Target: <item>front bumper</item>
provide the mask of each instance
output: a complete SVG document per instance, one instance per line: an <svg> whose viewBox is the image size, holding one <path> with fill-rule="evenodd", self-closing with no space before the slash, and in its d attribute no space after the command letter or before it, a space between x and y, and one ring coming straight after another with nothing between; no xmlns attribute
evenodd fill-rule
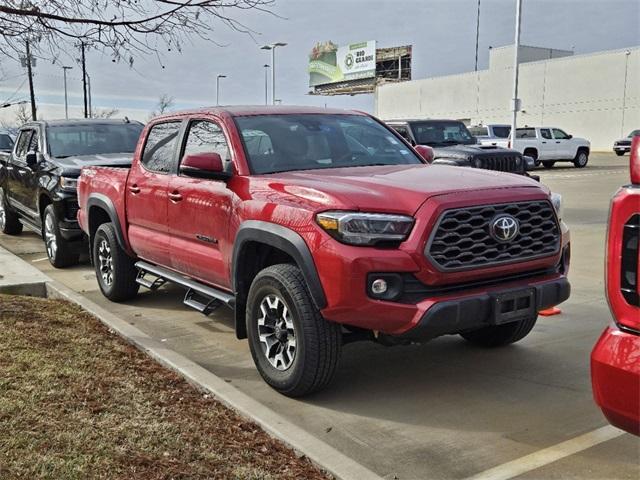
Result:
<svg viewBox="0 0 640 480"><path fill-rule="evenodd" d="M486 292L464 296L460 298L435 302L427 309L415 326L397 337L413 341L422 341L448 334L455 334L493 325L495 304L494 300L496 295L522 291L532 290L534 294L535 313L559 304L568 299L570 294L570 285L566 277L562 277L537 283L521 283L515 288L499 288L490 290Z"/></svg>
<svg viewBox="0 0 640 480"><path fill-rule="evenodd" d="M640 355L640 334L624 331L613 325L605 330L596 344L591 355L591 371L593 394L596 402L609 422L613 425L636 435L640 435L640 363L638 359Z"/></svg>
<svg viewBox="0 0 640 480"><path fill-rule="evenodd" d="M625 153L630 152L631 148L631 145L616 145L613 147L613 151L616 152L623 152Z"/></svg>

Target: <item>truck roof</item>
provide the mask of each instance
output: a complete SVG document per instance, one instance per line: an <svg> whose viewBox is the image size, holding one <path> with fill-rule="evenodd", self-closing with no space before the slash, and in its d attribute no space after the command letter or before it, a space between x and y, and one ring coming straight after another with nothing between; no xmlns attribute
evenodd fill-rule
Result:
<svg viewBox="0 0 640 480"><path fill-rule="evenodd" d="M111 125L127 123L141 123L134 120L97 118L81 118L79 119L61 119L45 120L29 121L20 127L31 125L56 126L88 125L91 124L113 124Z"/></svg>
<svg viewBox="0 0 640 480"><path fill-rule="evenodd" d="M225 114L233 117L238 116L268 115L273 114L341 114L364 115L364 113L357 111L309 106L259 105L238 105L234 106L215 106L170 112L154 118L160 118L191 115L204 114L218 115Z"/></svg>
<svg viewBox="0 0 640 480"><path fill-rule="evenodd" d="M396 119L384 120L384 122L388 124L393 123L403 123L420 122L424 122L428 123L433 122L433 123L438 122L461 122L460 120L450 119L442 119L428 118L422 119L412 118L410 119Z"/></svg>

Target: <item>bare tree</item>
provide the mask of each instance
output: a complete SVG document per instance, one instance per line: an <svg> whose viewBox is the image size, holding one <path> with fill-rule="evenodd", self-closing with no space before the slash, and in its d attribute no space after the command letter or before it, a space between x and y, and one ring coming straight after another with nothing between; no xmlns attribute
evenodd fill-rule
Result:
<svg viewBox="0 0 640 480"><path fill-rule="evenodd" d="M90 116L92 118L102 118L107 119L111 118L119 113L119 109L115 108L109 108L105 109L92 109Z"/></svg>
<svg viewBox="0 0 640 480"><path fill-rule="evenodd" d="M149 113L149 119L150 119L156 116L161 115L172 109L174 105L174 98L169 95L165 93L159 97L158 102L155 109Z"/></svg>
<svg viewBox="0 0 640 480"><path fill-rule="evenodd" d="M18 104L15 114L15 121L18 127L32 120L31 109L24 103Z"/></svg>
<svg viewBox="0 0 640 480"><path fill-rule="evenodd" d="M180 50L186 40L196 37L214 41L211 36L216 26L223 24L237 31L252 34L251 30L234 18L236 13L245 10L256 10L268 12L275 0L116 0L112 1L86 0L3 0L0 6L0 51L15 57L16 52L22 54L25 39L31 39L37 53L55 58L64 43L75 45L81 43L107 51L112 55L113 61L125 60L133 64L133 53L157 53L164 48Z"/></svg>

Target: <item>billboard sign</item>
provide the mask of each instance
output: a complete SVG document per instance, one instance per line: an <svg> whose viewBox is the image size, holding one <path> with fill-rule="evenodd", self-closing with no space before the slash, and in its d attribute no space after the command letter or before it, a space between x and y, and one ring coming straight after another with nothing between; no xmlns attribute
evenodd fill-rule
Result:
<svg viewBox="0 0 640 480"><path fill-rule="evenodd" d="M336 46L332 41L316 44L309 57L308 71L310 75L309 86L314 86L339 82L375 77L376 69L376 41L370 41L341 46Z"/></svg>

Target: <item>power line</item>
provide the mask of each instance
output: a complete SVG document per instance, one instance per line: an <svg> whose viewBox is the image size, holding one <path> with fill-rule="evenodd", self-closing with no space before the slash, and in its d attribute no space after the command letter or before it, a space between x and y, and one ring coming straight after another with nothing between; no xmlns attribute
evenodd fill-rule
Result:
<svg viewBox="0 0 640 480"><path fill-rule="evenodd" d="M12 95L3 102L3 103L7 103L11 102L22 88L26 82L27 80L27 78L25 77L20 85Z"/></svg>

